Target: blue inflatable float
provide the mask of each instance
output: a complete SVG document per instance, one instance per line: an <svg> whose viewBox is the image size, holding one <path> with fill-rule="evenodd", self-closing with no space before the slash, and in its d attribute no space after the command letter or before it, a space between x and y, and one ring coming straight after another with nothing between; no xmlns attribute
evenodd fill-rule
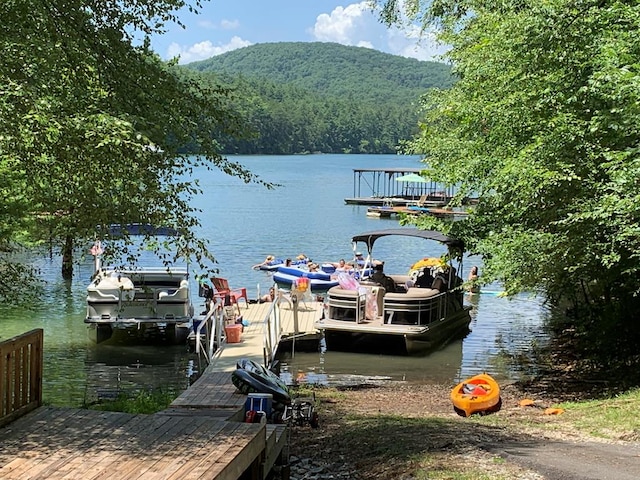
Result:
<svg viewBox="0 0 640 480"><path fill-rule="evenodd" d="M331 274L324 271L310 272L305 269L294 267L288 267L280 266L273 275L273 279L279 288L288 289L295 288L300 278L307 278L310 289L312 293L324 293L332 287L339 284L337 279L331 279Z"/></svg>

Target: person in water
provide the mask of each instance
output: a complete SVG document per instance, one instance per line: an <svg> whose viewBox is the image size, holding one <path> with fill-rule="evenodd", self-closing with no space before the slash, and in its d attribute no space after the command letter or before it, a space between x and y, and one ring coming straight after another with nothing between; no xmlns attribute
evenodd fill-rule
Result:
<svg viewBox="0 0 640 480"><path fill-rule="evenodd" d="M477 266L473 266L471 269L467 279L467 285L465 288L466 291L470 293L479 293L480 288L478 284L479 275Z"/></svg>
<svg viewBox="0 0 640 480"><path fill-rule="evenodd" d="M343 272L349 272L349 271L353 270L353 266L349 264L348 265L344 259L340 259L338 263L332 263L332 264L336 269L336 271Z"/></svg>
<svg viewBox="0 0 640 480"><path fill-rule="evenodd" d="M253 266L252 269L258 269L262 266L267 266L271 265L274 260L275 260L275 256L272 255L268 255L263 262L260 263Z"/></svg>

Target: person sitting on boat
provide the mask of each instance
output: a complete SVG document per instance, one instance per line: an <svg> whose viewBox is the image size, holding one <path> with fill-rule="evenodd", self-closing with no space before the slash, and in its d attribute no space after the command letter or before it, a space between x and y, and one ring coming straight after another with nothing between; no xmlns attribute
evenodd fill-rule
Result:
<svg viewBox="0 0 640 480"><path fill-rule="evenodd" d="M268 255L263 262L260 263L253 266L252 269L258 269L262 266L268 266L273 264L271 263L275 260L275 256L271 255Z"/></svg>
<svg viewBox="0 0 640 480"><path fill-rule="evenodd" d="M350 262L353 266L361 269L363 268L367 268L371 267L377 263L380 262L379 260L371 259L368 260L364 258L364 256L361 252L357 252L353 261L351 262Z"/></svg>
<svg viewBox="0 0 640 480"><path fill-rule="evenodd" d="M290 267L292 263L292 259L291 258L287 258L285 261L285 265L286 267Z"/></svg>
<svg viewBox="0 0 640 480"><path fill-rule="evenodd" d="M436 274L431 286L432 289L436 289L443 293L449 289L449 271L448 273L449 266L445 267L440 267L436 270Z"/></svg>
<svg viewBox="0 0 640 480"><path fill-rule="evenodd" d="M371 281L376 283L384 288L387 293L396 293L396 286L395 281L384 273L384 262L376 262L373 267L373 273L370 278Z"/></svg>
<svg viewBox="0 0 640 480"><path fill-rule="evenodd" d="M319 266L318 264L314 263L309 263L308 266L309 272L318 272Z"/></svg>
<svg viewBox="0 0 640 480"><path fill-rule="evenodd" d="M433 283L434 279L431 269L431 267L426 266L421 268L417 275L413 281L411 280L407 282L407 287L427 288L431 288Z"/></svg>

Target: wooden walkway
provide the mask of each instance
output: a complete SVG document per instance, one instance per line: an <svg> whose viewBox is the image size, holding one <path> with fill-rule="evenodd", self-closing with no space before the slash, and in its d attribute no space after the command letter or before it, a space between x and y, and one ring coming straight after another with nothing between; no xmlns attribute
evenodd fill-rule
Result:
<svg viewBox="0 0 640 480"><path fill-rule="evenodd" d="M0 429L0 479L80 479L84 480L111 479L237 479L246 471L256 470L248 478L259 478L260 463L266 442L266 425L228 422L204 416L138 415L88 410L42 407Z"/></svg>
<svg viewBox="0 0 640 480"><path fill-rule="evenodd" d="M151 415L136 415L71 408L41 407L0 428L0 479L77 479L88 480L111 479L143 480L150 479L238 479L265 480L277 462L286 465L288 460L284 453L288 443L288 425L244 423L244 405L247 397L239 393L232 384L230 374L239 358L250 358L263 363L264 320L272 304L241 305L242 316L250 323L245 329L240 343L226 345L220 358L204 372L198 380L175 400L167 410ZM321 302L300 302L298 312L298 332L314 334L313 322L318 319L322 308ZM284 338L294 333L294 317L290 305L283 301L281 323Z"/></svg>
<svg viewBox="0 0 640 480"><path fill-rule="evenodd" d="M243 317L249 324L243 331L240 343L227 343L220 356L209 369L217 372L222 371L235 371L237 361L242 358L247 358L262 364L264 363L264 343L265 325L264 321L273 303L268 302L260 304L249 304L247 309L242 302L239 309ZM314 326L314 322L320 318L323 306L322 302L313 301L309 299L298 304L298 331L300 336L318 335L318 331ZM280 302L282 335L285 339L295 334L293 308L294 306L284 299Z"/></svg>

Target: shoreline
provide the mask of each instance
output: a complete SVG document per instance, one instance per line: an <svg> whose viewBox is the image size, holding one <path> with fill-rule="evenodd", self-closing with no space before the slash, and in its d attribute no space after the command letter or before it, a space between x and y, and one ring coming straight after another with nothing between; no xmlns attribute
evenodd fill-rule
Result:
<svg viewBox="0 0 640 480"><path fill-rule="evenodd" d="M501 385L502 409L496 413L483 416L460 417L454 412L449 396L452 386L440 384L425 385L407 383L390 385L363 385L337 388L323 387L314 389L320 426L316 429L306 426L293 427L291 435L291 479L312 478L316 480L340 479L457 478L467 480L534 480L561 478L540 473L551 460L542 458L541 464L527 465L521 458L507 455L504 450L505 446L543 449L550 444L565 450L562 454L578 476L565 478L593 478L579 476L580 469L585 467L580 451L588 445L597 444L595 448L637 448L640 455L640 443L596 439L572 427L569 415L544 415L542 407L557 405L560 400L531 392L514 383ZM518 401L528 397L535 401L535 406L521 407ZM624 469L629 467L623 463L618 467L624 479ZM457 472L458 476L448 476L442 472Z"/></svg>

